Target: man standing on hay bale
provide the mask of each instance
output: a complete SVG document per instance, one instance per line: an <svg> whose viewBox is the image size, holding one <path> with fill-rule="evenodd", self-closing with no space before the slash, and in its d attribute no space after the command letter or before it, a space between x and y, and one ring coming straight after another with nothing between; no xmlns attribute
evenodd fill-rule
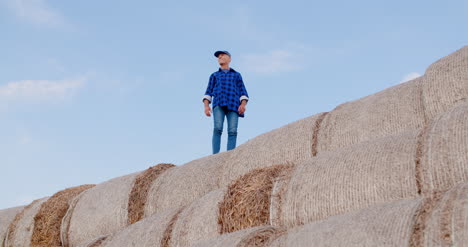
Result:
<svg viewBox="0 0 468 247"><path fill-rule="evenodd" d="M222 135L224 119L226 116L227 122L228 137L227 146L227 150L233 150L236 146L238 121L238 117L244 117L244 113L246 110L246 105L249 99L247 91L244 84L240 73L229 67L231 60L231 54L227 51L215 51L214 56L218 58L218 62L220 66L219 70L211 74L206 92L203 100L206 116L210 117L213 112L214 125L212 145L213 154L219 153L220 149L221 135ZM213 111L211 109L209 105L212 101Z"/></svg>

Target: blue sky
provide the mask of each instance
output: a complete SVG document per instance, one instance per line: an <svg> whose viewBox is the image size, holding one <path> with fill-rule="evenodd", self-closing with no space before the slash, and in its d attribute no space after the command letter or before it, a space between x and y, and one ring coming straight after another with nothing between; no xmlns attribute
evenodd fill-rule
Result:
<svg viewBox="0 0 468 247"><path fill-rule="evenodd" d="M431 63L468 44L468 0L440 1L234 1L127 1L0 0L1 57L0 62L0 208L16 206L72 186L102 182L111 178L142 170L161 162L180 164L211 154L212 119L204 116L201 100L210 74L219 68L212 52L219 49L231 51L232 67L241 72L251 99L247 107L246 117L239 122L238 145L265 132L302 118L332 109L342 103L360 98L421 75ZM226 136L222 137L222 152L226 147Z"/></svg>

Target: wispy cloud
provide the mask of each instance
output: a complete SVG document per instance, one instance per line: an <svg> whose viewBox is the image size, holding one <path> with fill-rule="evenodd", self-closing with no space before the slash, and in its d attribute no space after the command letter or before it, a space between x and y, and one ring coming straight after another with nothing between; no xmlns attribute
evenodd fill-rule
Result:
<svg viewBox="0 0 468 247"><path fill-rule="evenodd" d="M241 55L240 59L240 63L243 70L259 73L265 74L270 73L275 73L295 71L300 70L302 67L297 59L298 55L291 51L285 50L273 50L266 53L260 54L251 54Z"/></svg>
<svg viewBox="0 0 468 247"><path fill-rule="evenodd" d="M400 83L403 83L417 78L421 76L422 75L416 72L412 72L404 76L402 80L401 79Z"/></svg>
<svg viewBox="0 0 468 247"><path fill-rule="evenodd" d="M45 100L62 100L67 98L71 96L76 91L84 86L86 79L84 78L78 78L80 79L64 80L55 81L47 80L28 80L9 82L4 85L0 85L0 99L5 100L26 100L30 101Z"/></svg>
<svg viewBox="0 0 468 247"><path fill-rule="evenodd" d="M26 21L39 25L52 26L62 26L66 24L65 18L57 11L48 6L46 0L3 0L4 4L19 18Z"/></svg>

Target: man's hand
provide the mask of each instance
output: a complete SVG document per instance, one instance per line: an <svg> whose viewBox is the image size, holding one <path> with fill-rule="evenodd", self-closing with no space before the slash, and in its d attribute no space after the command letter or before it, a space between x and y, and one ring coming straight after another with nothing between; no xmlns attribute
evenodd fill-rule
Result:
<svg viewBox="0 0 468 247"><path fill-rule="evenodd" d="M244 99L238 109L239 114L244 114L245 110L246 112L246 107L245 107L247 103Z"/></svg>
<svg viewBox="0 0 468 247"><path fill-rule="evenodd" d="M205 112L206 116L210 117L211 115L211 108L209 106L205 106Z"/></svg>

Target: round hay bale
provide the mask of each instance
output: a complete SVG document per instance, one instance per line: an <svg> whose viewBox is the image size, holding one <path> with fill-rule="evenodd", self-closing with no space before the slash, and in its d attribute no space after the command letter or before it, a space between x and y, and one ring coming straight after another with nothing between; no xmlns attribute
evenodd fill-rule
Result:
<svg viewBox="0 0 468 247"><path fill-rule="evenodd" d="M62 242L65 247L83 245L91 240L101 236L108 235L125 227L131 222L134 222L141 217L146 200L148 187L153 181L158 178L174 165L162 163L147 169L147 170L112 179L84 192L72 202L68 211L63 220L61 232L61 236Z"/></svg>
<svg viewBox="0 0 468 247"><path fill-rule="evenodd" d="M41 205L49 199L49 197L45 197L34 201L30 204L25 207L22 211L15 216L15 218L9 227L5 242L5 247L26 247L30 246L31 242L31 238L34 230L34 219L35 215L40 211Z"/></svg>
<svg viewBox="0 0 468 247"><path fill-rule="evenodd" d="M15 218L17 214L21 212L24 208L24 206L21 206L17 207L0 210L0 246L2 247L4 246L4 242L8 231L8 229L11 223Z"/></svg>
<svg viewBox="0 0 468 247"><path fill-rule="evenodd" d="M459 183L468 182L468 123L468 103L453 108L439 118L434 120L427 128L417 132L412 131L399 135L386 137L340 149L334 152L323 153L310 160L299 165L293 174L285 194L285 199L282 205L283 215L279 222L289 227L299 225L370 206L374 204L397 200L413 198L422 195L430 195L438 191L444 191Z"/></svg>
<svg viewBox="0 0 468 247"><path fill-rule="evenodd" d="M418 197L416 180L415 155L417 147L417 140L418 132L413 131L397 136L391 136L359 144L332 152L323 153L297 166L293 173L283 196L281 208L282 212L275 223L282 226L292 227L327 218L327 217L367 207L374 204L396 200Z"/></svg>
<svg viewBox="0 0 468 247"><path fill-rule="evenodd" d="M128 199L134 182L139 173L134 173L129 175L112 179L106 182L99 184L92 188L82 193L73 203L67 213L62 224L62 242L65 247L70 246L79 246L99 236L110 234L127 226L128 218Z"/></svg>
<svg viewBox="0 0 468 247"><path fill-rule="evenodd" d="M276 164L299 163L313 157L316 153L316 149L317 141L316 137L320 124L326 113L321 113L289 124L256 137L241 145L232 150L232 154L226 164L223 173L221 183L222 187L227 186L233 181L254 169L271 166Z"/></svg>
<svg viewBox="0 0 468 247"><path fill-rule="evenodd" d="M420 166L419 172L422 194L428 195L435 191L444 191L450 188L456 184L468 181L468 103L453 108L441 116L430 124L422 135L421 139Z"/></svg>
<svg viewBox="0 0 468 247"><path fill-rule="evenodd" d="M436 246L465 246L468 242L468 183L464 183L456 186L447 192L442 194L439 200L433 202L432 210L427 212L427 216L421 220L422 227L425 231L420 236L418 244L421 246L435 247Z"/></svg>
<svg viewBox="0 0 468 247"><path fill-rule="evenodd" d="M424 75L424 84L422 93L425 110L425 113L428 119L432 119L436 117L441 113L451 109L453 106L468 102L468 46L465 46L457 51L441 59L429 66Z"/></svg>
<svg viewBox="0 0 468 247"><path fill-rule="evenodd" d="M173 226L170 242L168 246L190 246L200 241L218 236L220 231L218 221L218 205L223 199L227 189L219 189L209 193L195 201L184 209L179 215L177 220Z"/></svg>
<svg viewBox="0 0 468 247"><path fill-rule="evenodd" d="M116 247L127 246L150 247L154 246L167 247L170 240L171 239L167 237L171 234L173 225L181 211L181 209L172 209L162 213L158 213L143 219L117 232L106 238L106 240L100 244L100 247Z"/></svg>
<svg viewBox="0 0 468 247"><path fill-rule="evenodd" d="M144 217L144 211L146 204L148 196L149 189L152 183L162 174L167 170L176 166L172 164L165 164L163 163L149 168L140 174L137 177L129 196L128 205L128 224L132 224L140 220Z"/></svg>
<svg viewBox="0 0 468 247"><path fill-rule="evenodd" d="M410 82L397 85L355 101L349 102L338 106L325 117L318 134L318 153L328 151L332 151L373 139L399 133L408 130L416 130L424 126L425 119L421 95L422 86L420 77Z"/></svg>
<svg viewBox="0 0 468 247"><path fill-rule="evenodd" d="M169 209L176 208L180 208L188 205L209 192L220 188L219 183L219 178L223 168L225 161L231 154L231 152L224 152L201 158L173 168L165 172L163 176L153 182L149 190L144 216L150 216L155 213L163 212Z"/></svg>
<svg viewBox="0 0 468 247"><path fill-rule="evenodd" d="M75 187L69 188L58 192L41 205L40 209L34 217L34 228L31 240L31 246L62 246L60 235L60 231L62 220L68 210L70 201L85 190L94 187L94 185L83 185Z"/></svg>
<svg viewBox="0 0 468 247"><path fill-rule="evenodd" d="M195 247L204 247L208 246L213 247L263 247L270 246L270 243L285 231L271 226L259 226L221 235L219 237L203 241L192 246Z"/></svg>
<svg viewBox="0 0 468 247"><path fill-rule="evenodd" d="M296 247L321 246L341 246L345 247L354 246L364 247L385 246L409 246L410 241L413 234L414 217L420 209L423 199L416 199L414 200L405 200L381 204L360 210L356 212L334 216L322 221L307 224L301 227L289 230L289 232L277 238L270 246L273 247L287 247L292 246Z"/></svg>
<svg viewBox="0 0 468 247"><path fill-rule="evenodd" d="M331 151L365 141L410 130L416 130L422 127L430 120L453 107L468 101L468 47L464 47L458 51L442 59L431 65L423 76L409 82L403 83L358 100L340 105L328 114L323 121L318 136L318 152Z"/></svg>
<svg viewBox="0 0 468 247"><path fill-rule="evenodd" d="M294 165L275 165L270 167L255 169L236 180L229 186L223 200L219 205L219 215L218 222L220 225L220 234L233 232L248 228L270 224L270 213L273 188L276 180L284 174L289 173L292 169Z"/></svg>

